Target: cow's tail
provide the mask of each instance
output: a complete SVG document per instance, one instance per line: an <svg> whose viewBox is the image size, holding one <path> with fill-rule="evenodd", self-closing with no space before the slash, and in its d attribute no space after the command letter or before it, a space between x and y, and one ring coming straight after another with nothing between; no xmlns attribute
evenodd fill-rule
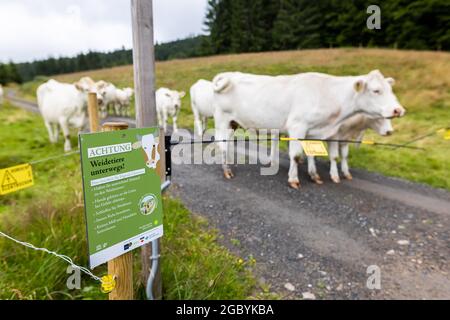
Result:
<svg viewBox="0 0 450 320"><path fill-rule="evenodd" d="M230 78L223 74L219 74L213 79L213 83L214 91L217 93L222 93L229 89L231 87L232 83L230 79Z"/></svg>

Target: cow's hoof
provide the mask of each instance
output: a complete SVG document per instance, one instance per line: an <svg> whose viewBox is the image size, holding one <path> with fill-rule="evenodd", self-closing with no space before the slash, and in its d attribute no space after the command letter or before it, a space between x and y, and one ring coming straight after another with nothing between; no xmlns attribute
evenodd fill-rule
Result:
<svg viewBox="0 0 450 320"><path fill-rule="evenodd" d="M235 177L234 176L234 175L232 171L230 170L226 171L225 170L224 175L225 179L230 180Z"/></svg>
<svg viewBox="0 0 450 320"><path fill-rule="evenodd" d="M335 184L340 184L341 182L340 178L338 177L340 176L332 176L331 179Z"/></svg>
<svg viewBox="0 0 450 320"><path fill-rule="evenodd" d="M296 181L298 182L289 182L290 189L291 188L295 190L300 190L301 186L300 182Z"/></svg>
<svg viewBox="0 0 450 320"><path fill-rule="evenodd" d="M311 178L313 182L319 185L323 185L324 183L321 179L319 175L315 174L317 175L312 175Z"/></svg>
<svg viewBox="0 0 450 320"><path fill-rule="evenodd" d="M353 180L353 176L349 173L349 174L344 175L347 180L352 181Z"/></svg>

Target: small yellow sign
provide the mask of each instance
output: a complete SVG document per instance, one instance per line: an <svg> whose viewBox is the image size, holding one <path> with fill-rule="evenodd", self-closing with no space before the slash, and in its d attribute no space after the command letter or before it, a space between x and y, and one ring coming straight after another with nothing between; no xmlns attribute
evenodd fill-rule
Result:
<svg viewBox="0 0 450 320"><path fill-rule="evenodd" d="M4 195L23 189L30 187L34 185L32 170L31 164L25 164L4 169L0 169L0 195Z"/></svg>
<svg viewBox="0 0 450 320"><path fill-rule="evenodd" d="M450 140L450 129L448 129L445 134L444 139L446 140Z"/></svg>
<svg viewBox="0 0 450 320"><path fill-rule="evenodd" d="M301 141L304 150L306 155L309 156L328 156L328 152L323 142L321 141Z"/></svg>

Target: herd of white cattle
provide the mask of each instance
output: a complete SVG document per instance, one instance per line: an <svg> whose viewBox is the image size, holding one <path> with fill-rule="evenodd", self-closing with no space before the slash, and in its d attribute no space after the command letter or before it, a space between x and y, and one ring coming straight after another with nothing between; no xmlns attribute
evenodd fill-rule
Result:
<svg viewBox="0 0 450 320"><path fill-rule="evenodd" d="M232 72L218 74L212 81L200 80L190 88L191 106L195 118L194 129L196 134L202 136L207 127L207 120L213 117L215 124L215 138L222 156L222 164L225 178L229 179L233 178L233 172L227 163L229 146L227 140L231 140L232 130L236 124L245 129L265 130L277 130L281 133L296 139L361 140L366 130L371 129L383 136L390 135L394 131L391 120L403 116L406 112L393 92L394 79L385 77L378 69L365 75L341 77L317 73L307 73L285 76L266 76ZM113 84L102 81L96 82L85 76L74 84L66 84L51 80L41 85L37 91L38 105L49 133L51 143L57 142L60 127L63 132L65 140L64 151L70 151L69 126L85 131L88 124L87 105L87 92L96 92L101 115L105 118L111 105L117 115L130 116L130 102L134 92L132 88L118 89ZM156 103L159 125L166 130L169 116L173 118L173 131L178 132L177 121L185 92L161 88L156 91ZM349 143L328 142L331 165L330 173L332 181L339 184L340 180L337 164L337 158L342 157L341 169L345 178L352 179L348 164ZM298 164L302 158L303 152L301 144L297 141L291 141L289 147L290 168L288 181L290 186L296 189L301 188L298 176ZM308 157L308 172L312 180L319 184L323 183L317 172L314 157ZM275 161L277 142L272 141L272 161Z"/></svg>
<svg viewBox="0 0 450 320"><path fill-rule="evenodd" d="M201 134L205 128L207 117L213 117L215 122L215 136L222 154L222 162L225 178L231 179L233 174L227 162L228 157L229 143L232 133L229 129L232 123L247 129L275 129L291 138L300 139L351 140L360 141L368 128L372 129L382 136L391 135L393 131L391 119L404 116L406 112L393 92L394 79L384 77L380 70L375 70L366 75L341 77L317 73L307 73L285 76L265 76L232 72L218 74L212 81L199 80L191 89L192 108L195 118L195 126L197 134ZM335 184L340 182L337 160L341 154L342 160L342 172L347 179L352 179L348 164L349 143L329 142L331 167L330 174ZM297 141L291 141L289 147L290 168L288 182L292 188L299 189L298 166L303 154L302 145ZM319 184L323 183L317 172L314 157L308 157L308 172L313 181ZM279 147L275 140L272 144L272 161L277 161L274 150Z"/></svg>

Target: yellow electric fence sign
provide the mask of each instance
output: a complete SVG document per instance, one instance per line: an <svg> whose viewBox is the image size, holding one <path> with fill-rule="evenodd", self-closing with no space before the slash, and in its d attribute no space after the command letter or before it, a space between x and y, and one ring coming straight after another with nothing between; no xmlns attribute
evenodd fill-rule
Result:
<svg viewBox="0 0 450 320"><path fill-rule="evenodd" d="M309 156L328 156L328 153L326 148L323 142L321 141L301 141L304 150L306 155Z"/></svg>
<svg viewBox="0 0 450 320"><path fill-rule="evenodd" d="M30 164L25 164L4 169L0 169L0 195L4 195L10 193L33 186L34 182L33 179L32 168Z"/></svg>
<svg viewBox="0 0 450 320"><path fill-rule="evenodd" d="M446 140L450 140L450 129L441 129L436 132L439 134L443 134L444 139Z"/></svg>

